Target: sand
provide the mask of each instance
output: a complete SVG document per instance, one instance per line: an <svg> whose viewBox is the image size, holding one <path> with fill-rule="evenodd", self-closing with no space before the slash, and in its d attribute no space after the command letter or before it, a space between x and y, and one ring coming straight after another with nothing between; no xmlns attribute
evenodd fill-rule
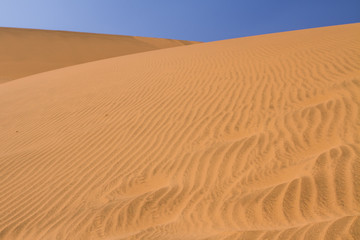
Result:
<svg viewBox="0 0 360 240"><path fill-rule="evenodd" d="M0 27L0 84L8 81L38 73L83 63L113 57L165 48L193 44L198 42L155 38L139 37L113 35L84 33L60 31L51 31L31 29L9 28Z"/></svg>
<svg viewBox="0 0 360 240"><path fill-rule="evenodd" d="M360 239L360 23L287 32L176 47L100 60L21 78L0 85L0 239L245 239Z"/></svg>

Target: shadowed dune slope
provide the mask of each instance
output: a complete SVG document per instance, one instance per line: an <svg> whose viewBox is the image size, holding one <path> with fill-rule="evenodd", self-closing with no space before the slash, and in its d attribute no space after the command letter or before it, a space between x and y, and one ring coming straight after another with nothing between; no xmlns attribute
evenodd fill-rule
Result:
<svg viewBox="0 0 360 240"><path fill-rule="evenodd" d="M33 29L3 28L0 27L0 83L38 73L82 63L124 55L165 48L192 44L197 42L156 38L138 37L114 35L97 34L73 32L40 30Z"/></svg>
<svg viewBox="0 0 360 240"><path fill-rule="evenodd" d="M0 239L255 239L360 239L360 225L360 24L350 24L213 42L130 55L88 63L31 76L0 85Z"/></svg>

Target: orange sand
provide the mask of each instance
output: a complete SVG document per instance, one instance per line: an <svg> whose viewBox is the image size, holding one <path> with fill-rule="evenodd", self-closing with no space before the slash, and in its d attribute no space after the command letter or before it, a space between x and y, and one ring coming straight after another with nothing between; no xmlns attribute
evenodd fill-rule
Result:
<svg viewBox="0 0 360 240"><path fill-rule="evenodd" d="M0 83L38 73L87 62L113 57L130 54L165 48L192 44L198 42L140 37L98 34L58 31L49 31L30 29L4 28L0 27Z"/></svg>
<svg viewBox="0 0 360 240"><path fill-rule="evenodd" d="M0 239L258 239L360 239L360 24L345 25L296 31L191 45L123 56L55 70L0 84Z"/></svg>

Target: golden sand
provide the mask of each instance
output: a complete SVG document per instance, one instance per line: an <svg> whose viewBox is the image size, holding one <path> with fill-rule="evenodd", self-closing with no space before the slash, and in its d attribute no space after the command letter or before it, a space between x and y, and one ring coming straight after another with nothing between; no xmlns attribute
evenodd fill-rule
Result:
<svg viewBox="0 0 360 240"><path fill-rule="evenodd" d="M264 35L177 47L117 57L59 69L7 82L0 85L0 239L281 239L360 239L360 24L345 25Z"/></svg>
<svg viewBox="0 0 360 240"><path fill-rule="evenodd" d="M74 65L107 58L171 47L193 44L198 42L153 38L125 36L57 31L49 31L30 29L4 28L0 27L0 84L4 82L38 73Z"/></svg>

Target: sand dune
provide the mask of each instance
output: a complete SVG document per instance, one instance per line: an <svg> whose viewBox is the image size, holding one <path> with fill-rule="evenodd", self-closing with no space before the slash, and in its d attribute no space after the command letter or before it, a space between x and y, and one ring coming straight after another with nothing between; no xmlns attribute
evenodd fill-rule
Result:
<svg viewBox="0 0 360 240"><path fill-rule="evenodd" d="M118 57L60 69L19 79L0 85L0 239L270 239L360 239L360 24L345 25L273 34L172 48Z"/></svg>
<svg viewBox="0 0 360 240"><path fill-rule="evenodd" d="M129 54L165 48L192 44L198 42L155 38L125 36L59 31L53 31L30 29L4 28L0 28L0 83L42 72L52 70L77 64Z"/></svg>

